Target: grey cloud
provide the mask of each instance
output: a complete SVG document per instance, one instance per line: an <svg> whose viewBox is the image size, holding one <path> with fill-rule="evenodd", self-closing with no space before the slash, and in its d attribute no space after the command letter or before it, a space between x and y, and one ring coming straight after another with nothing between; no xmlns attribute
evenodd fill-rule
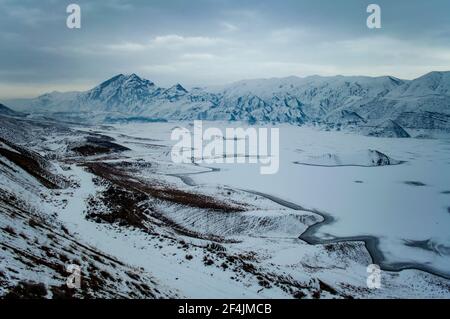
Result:
<svg viewBox="0 0 450 319"><path fill-rule="evenodd" d="M73 0L82 7L82 30L70 30L65 27L67 3L55 0L0 0L0 38L2 45L0 52L0 98L41 93L55 89L86 88L115 74L136 72L164 86L179 82L186 86L220 84L245 78L319 74L326 75L339 74L392 75L403 78L411 78L434 69L450 69L450 22L448 18L450 2L441 0L431 2L399 0L395 1L381 0L373 1L293 0L201 0L189 1L179 0L147 1L115 0L111 1ZM382 8L382 30L369 30L366 26L366 6L374 1Z"/></svg>

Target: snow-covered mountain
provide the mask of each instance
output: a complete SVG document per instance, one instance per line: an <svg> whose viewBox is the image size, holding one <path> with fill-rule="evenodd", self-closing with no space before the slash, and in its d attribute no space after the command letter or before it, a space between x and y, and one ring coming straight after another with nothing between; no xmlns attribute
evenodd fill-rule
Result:
<svg viewBox="0 0 450 319"><path fill-rule="evenodd" d="M141 118L175 120L191 120L195 119L260 122L303 124L308 123L319 123L336 127L346 126L375 128L378 136L381 128L394 127L400 132L404 129L429 129L450 131L450 71L448 72L432 72L411 81L398 79L390 76L379 77L345 76L323 77L319 76L278 78L242 81L220 87L196 88L188 91L179 83L167 89L156 86L152 81L141 78L135 74L127 75L119 74L87 92L49 93L32 100L11 101L10 105L19 110L35 113L51 113L58 116L95 121L102 121L112 116L118 118ZM390 131L386 135L398 135Z"/></svg>
<svg viewBox="0 0 450 319"><path fill-rule="evenodd" d="M328 120L335 119L340 117L339 112L344 110L355 112L360 116L367 120L392 120L404 128L419 129L434 129L450 131L450 72L432 72L411 81L405 81L385 95L347 106L341 107L330 113Z"/></svg>

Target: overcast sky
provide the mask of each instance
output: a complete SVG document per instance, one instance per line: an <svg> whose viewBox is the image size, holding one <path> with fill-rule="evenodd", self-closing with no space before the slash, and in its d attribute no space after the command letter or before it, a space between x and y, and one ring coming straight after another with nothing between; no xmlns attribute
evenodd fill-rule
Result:
<svg viewBox="0 0 450 319"><path fill-rule="evenodd" d="M389 75L411 79L433 70L450 70L450 0L369 0L273 0L163 0L159 1L117 0L101 1L75 0L71 1L49 0L0 0L0 99L35 96L54 90L62 91L87 89L118 73L136 73L162 86L169 86L178 82L187 87L221 84L243 79L311 75ZM82 29L67 29L66 24L66 6L71 3L80 4ZM368 29L366 8L369 3L379 4L382 10L382 29Z"/></svg>

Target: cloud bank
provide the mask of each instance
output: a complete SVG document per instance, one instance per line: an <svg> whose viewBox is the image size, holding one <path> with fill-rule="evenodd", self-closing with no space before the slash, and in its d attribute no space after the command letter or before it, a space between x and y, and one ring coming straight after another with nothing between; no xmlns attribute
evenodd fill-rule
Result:
<svg viewBox="0 0 450 319"><path fill-rule="evenodd" d="M66 27L66 3L54 0L33 1L29 0L0 0L0 40L2 44L0 51L0 99L34 96L44 92L56 90L79 90L86 89L117 73L137 73L163 86L179 82L187 87L221 84L248 78L319 75L392 75L402 78L413 78L433 70L450 70L450 20L448 16L450 5L449 1L376 1L382 7L382 29L372 30L366 27L366 7L370 2L353 0L345 1L308 0L258 1L254 0L138 1L117 0L105 2L93 1L77 1L82 10L82 29L72 31Z"/></svg>

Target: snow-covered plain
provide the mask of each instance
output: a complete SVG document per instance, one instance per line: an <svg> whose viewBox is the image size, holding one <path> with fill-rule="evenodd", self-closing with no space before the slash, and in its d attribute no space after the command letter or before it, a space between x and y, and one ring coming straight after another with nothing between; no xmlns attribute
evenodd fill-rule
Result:
<svg viewBox="0 0 450 319"><path fill-rule="evenodd" d="M450 276L450 194L450 139L404 139L368 137L342 132L326 132L310 127L282 125L280 129L280 168L278 173L273 175L261 175L257 164L215 164L207 166L221 169L203 174L193 174L189 176L196 184L225 185L235 188L256 191L275 196L310 209L314 209L330 215L335 221L319 226L314 235L319 239L331 239L366 236L378 237L379 243L378 248L384 256L384 264L406 268L413 264L418 264L441 275ZM190 123L155 123L116 126L117 130L133 136L155 138L170 144L170 130L177 126L190 127ZM392 165L370 166L370 154L369 150L376 150L393 159ZM329 167L322 162L331 155L340 160ZM229 127L229 123L210 122L203 125L222 128Z"/></svg>

